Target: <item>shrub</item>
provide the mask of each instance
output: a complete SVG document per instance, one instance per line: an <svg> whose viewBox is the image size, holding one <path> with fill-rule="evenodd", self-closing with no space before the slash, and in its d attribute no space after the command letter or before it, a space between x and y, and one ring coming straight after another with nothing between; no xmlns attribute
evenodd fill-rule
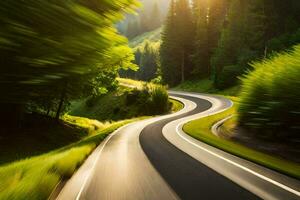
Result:
<svg viewBox="0 0 300 200"><path fill-rule="evenodd" d="M169 102L169 97L167 91L165 87L160 85L152 85L150 89L150 94L151 98L150 105L149 105L152 112L152 114L159 114L168 112L170 110L171 106Z"/></svg>
<svg viewBox="0 0 300 200"><path fill-rule="evenodd" d="M242 79L243 85L242 89L239 110L239 121L241 125L256 131L261 136L297 136L300 132L300 78L300 45L297 45L293 51L276 55L275 57L253 64L254 70L248 74Z"/></svg>
<svg viewBox="0 0 300 200"><path fill-rule="evenodd" d="M165 113L169 111L171 107L169 101L169 97L167 91L165 87L161 85L151 84L144 84L142 88L138 89L136 88L126 94L126 105L131 106L129 105L134 105L138 106L139 114L144 115L154 115L161 114Z"/></svg>

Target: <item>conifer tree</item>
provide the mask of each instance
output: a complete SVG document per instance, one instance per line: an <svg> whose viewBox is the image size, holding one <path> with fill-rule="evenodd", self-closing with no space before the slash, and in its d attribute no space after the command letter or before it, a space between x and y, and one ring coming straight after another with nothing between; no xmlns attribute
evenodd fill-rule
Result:
<svg viewBox="0 0 300 200"><path fill-rule="evenodd" d="M177 32L176 23L176 9L175 0L171 0L168 14L162 34L162 42L160 50L160 57L161 63L162 77L165 83L166 83L172 86L180 82L180 67L178 64L179 60L178 59L178 54L180 53L180 49L178 49L177 42L177 38L178 36L176 32Z"/></svg>
<svg viewBox="0 0 300 200"><path fill-rule="evenodd" d="M171 1L170 11L166 22L165 29L162 35L161 60L163 76L164 80L170 85L174 85L184 81L188 77L190 76L193 68L191 60L191 56L193 51L194 37L194 26L191 9L188 0L178 0L176 1Z"/></svg>
<svg viewBox="0 0 300 200"><path fill-rule="evenodd" d="M143 48L142 54L140 60L140 70L139 76L138 74L139 79L146 81L150 81L155 78L158 66L157 65L157 55L155 51L151 45L149 41L146 41L145 45Z"/></svg>
<svg viewBox="0 0 300 200"><path fill-rule="evenodd" d="M208 23L208 29L209 49L210 56L212 55L216 48L220 37L228 7L228 0L208 0L209 4Z"/></svg>
<svg viewBox="0 0 300 200"><path fill-rule="evenodd" d="M222 71L224 66L229 66L237 64L237 57L244 47L245 42L244 38L246 25L245 24L246 20L247 4L245 0L233 0L229 12L228 17L227 24L222 33L220 41L217 49L212 58L211 63L213 67L213 77L217 87L223 84L220 80L220 74Z"/></svg>
<svg viewBox="0 0 300 200"><path fill-rule="evenodd" d="M178 35L177 39L177 43L178 47L181 51L179 55L180 61L181 78L181 82L182 82L186 81L184 80L189 77L192 71L193 67L193 65L191 61L191 56L193 51L194 43L194 24L192 16L192 12L188 0L177 0L176 3L176 18L175 16L177 35Z"/></svg>
<svg viewBox="0 0 300 200"><path fill-rule="evenodd" d="M205 77L208 76L210 70L209 68L210 62L209 53L208 48L209 50L208 35L208 1L206 0L194 0L193 3L193 12L195 27L195 48L193 56L194 68L193 72L201 77Z"/></svg>

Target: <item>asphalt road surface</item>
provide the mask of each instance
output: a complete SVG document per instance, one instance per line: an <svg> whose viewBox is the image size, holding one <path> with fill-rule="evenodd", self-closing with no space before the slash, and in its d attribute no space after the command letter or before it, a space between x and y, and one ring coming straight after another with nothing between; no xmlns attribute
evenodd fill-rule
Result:
<svg viewBox="0 0 300 200"><path fill-rule="evenodd" d="M154 200L185 199L189 200L198 199L208 200L221 199L231 200L278 199L300 199L300 185L299 181L214 148L190 137L182 131L183 124L194 119L224 111L232 106L232 102L224 98L209 95L177 92L169 92L172 96L185 104L185 108L176 113L133 123L119 129L103 141L72 178L66 184L56 199L69 200L75 199L90 200Z"/></svg>

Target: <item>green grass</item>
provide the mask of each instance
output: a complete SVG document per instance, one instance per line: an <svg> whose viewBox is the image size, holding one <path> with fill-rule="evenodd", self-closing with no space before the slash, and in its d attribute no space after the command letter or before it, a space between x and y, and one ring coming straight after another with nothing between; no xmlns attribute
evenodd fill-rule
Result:
<svg viewBox="0 0 300 200"><path fill-rule="evenodd" d="M59 123L55 122L48 124L49 118L41 121L47 121L47 124L40 123L34 132L32 128L27 131L30 135L26 134L20 139L18 144L21 148L27 145L31 148L26 148L26 154L20 157L15 158L11 160L1 157L1 161L5 161L0 167L0 199L10 199L14 200L25 199L29 199L33 200L40 199L47 199L57 184L62 180L70 177L83 162L86 158L106 136L125 124L146 118L142 117L116 122L106 122L102 123L98 121L82 117L77 117L66 114L63 117L64 122ZM118 102L123 100L119 98L120 93L127 92L127 88L122 87L122 91L118 91L110 96L103 97L101 104L96 104L95 106L107 109L107 113L102 113L102 115L108 115L111 111L113 104L119 105ZM1 146L1 151L5 155L11 156L18 153L22 153L22 149L19 149L14 145L18 143L10 143L5 146ZM171 100L174 112L182 109L183 105L179 102L175 100ZM165 92L161 96L161 91L158 87L158 90L154 90L153 98L159 101L162 97L164 100ZM41 151L37 151L40 147L44 147L48 145L52 148L46 148ZM85 114L86 110L80 110L81 114ZM17 141L14 137L8 141ZM97 112L94 116L99 116ZM42 125L43 129L39 129ZM143 85L145 83L138 83Z"/></svg>
<svg viewBox="0 0 300 200"><path fill-rule="evenodd" d="M235 86L224 90L219 90L214 87L214 84L212 80L206 79L202 79L200 80L189 80L173 88L172 89L172 90L183 91L191 92L206 93L218 94L228 96L237 96L239 92L240 88L239 86Z"/></svg>
<svg viewBox="0 0 300 200"><path fill-rule="evenodd" d="M67 122L68 124L72 124L72 125L81 127L87 131L88 135L91 135L95 133L95 131L96 131L104 129L111 125L111 123L107 122L101 122L97 120L90 119L82 117L67 115L69 114L65 114L62 118L64 122Z"/></svg>
<svg viewBox="0 0 300 200"><path fill-rule="evenodd" d="M87 136L88 132L85 128L73 125L69 123L63 122L58 122L52 118L38 115L26 114L22 123L22 128L12 129L1 132L0 143L0 166L6 163L12 162L29 157L34 156L40 155L59 148L63 147L79 140L83 137Z"/></svg>
<svg viewBox="0 0 300 200"><path fill-rule="evenodd" d="M89 98L87 99L73 103L71 107L70 115L75 116L80 116L97 120L102 121L110 120L115 121L131 118L137 116L137 108L133 106L126 106L126 93L132 90L124 87L120 87L117 91L110 92L102 96L96 98L92 100L92 103L88 105Z"/></svg>
<svg viewBox="0 0 300 200"><path fill-rule="evenodd" d="M184 125L183 130L188 134L195 138L208 144L221 149L230 153L249 160L267 167L272 169L286 174L299 179L300 177L300 165L295 163L284 160L281 159L246 147L237 143L228 140L222 139L216 136L211 133L211 127L217 122L223 119L228 116L236 113L237 106L235 105L227 111L214 115L192 121Z"/></svg>
<svg viewBox="0 0 300 200"><path fill-rule="evenodd" d="M122 126L129 123L144 118L139 118L113 123L106 126L103 130L97 131L91 136L86 137L79 141L64 147L42 155L33 157L5 165L0 167L0 199L22 200L29 199L33 200L42 199L47 199L60 180L70 177L79 166L83 163L86 158L93 150L106 136Z"/></svg>
<svg viewBox="0 0 300 200"><path fill-rule="evenodd" d="M131 86L135 87L139 89L142 89L145 85L149 85L150 87L154 87L155 85L159 85L151 82L147 82L138 80L129 79L125 78L117 78L118 82L122 85L127 86Z"/></svg>
<svg viewBox="0 0 300 200"><path fill-rule="evenodd" d="M157 84L143 82L129 79L125 79L119 78L120 87L116 91L110 92L102 96L94 98L91 102L89 98L82 101L73 102L69 114L73 116L82 116L87 118L96 119L100 121L116 121L124 119L128 119L145 115L150 116L162 114L165 114L176 108L170 108L171 104L168 98L168 95L165 87ZM174 106L178 106L175 103ZM133 88L129 87L132 86Z"/></svg>
<svg viewBox="0 0 300 200"><path fill-rule="evenodd" d="M184 105L180 102L174 99L170 99L170 101L172 104L172 112L174 113L179 111L184 108Z"/></svg>
<svg viewBox="0 0 300 200"><path fill-rule="evenodd" d="M118 82L122 85L128 86L132 86L137 88L141 88L146 84L147 84L146 82L142 81L135 80L131 79L121 78L117 78Z"/></svg>

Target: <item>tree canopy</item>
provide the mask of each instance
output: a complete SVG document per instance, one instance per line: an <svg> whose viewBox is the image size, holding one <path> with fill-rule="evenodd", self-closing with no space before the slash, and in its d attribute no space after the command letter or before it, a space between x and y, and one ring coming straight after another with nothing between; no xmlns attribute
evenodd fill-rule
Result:
<svg viewBox="0 0 300 200"><path fill-rule="evenodd" d="M131 62L134 58L132 51L127 45L127 39L117 33L114 24L121 19L124 13L134 11L139 4L134 0L114 0L110 1L100 0L85 0L55 1L31 0L27 1L19 0L13 1L0 1L0 21L1 25L0 36L0 54L1 58L0 77L0 83L1 93L0 102L5 103L15 103L22 104L42 98L45 102L56 98L60 99L63 93L69 92L69 97L76 93L81 93L80 88L86 89L85 85L92 79L104 71L111 70L116 70L120 67L126 68L134 67Z"/></svg>
<svg viewBox="0 0 300 200"><path fill-rule="evenodd" d="M190 79L196 77L213 79L216 87L220 89L234 85L238 79L237 77L251 69L249 63L264 58L271 56L276 51L281 51L294 45L300 42L299 32L300 28L300 19L299 15L300 5L299 1L295 0L289 0L284 2L279 0L256 0L252 1L240 0L193 0L191 5L188 0L173 0L169 9L169 14L165 23L164 31L162 35L161 55L162 75L165 82L170 85L175 85L186 79Z"/></svg>

